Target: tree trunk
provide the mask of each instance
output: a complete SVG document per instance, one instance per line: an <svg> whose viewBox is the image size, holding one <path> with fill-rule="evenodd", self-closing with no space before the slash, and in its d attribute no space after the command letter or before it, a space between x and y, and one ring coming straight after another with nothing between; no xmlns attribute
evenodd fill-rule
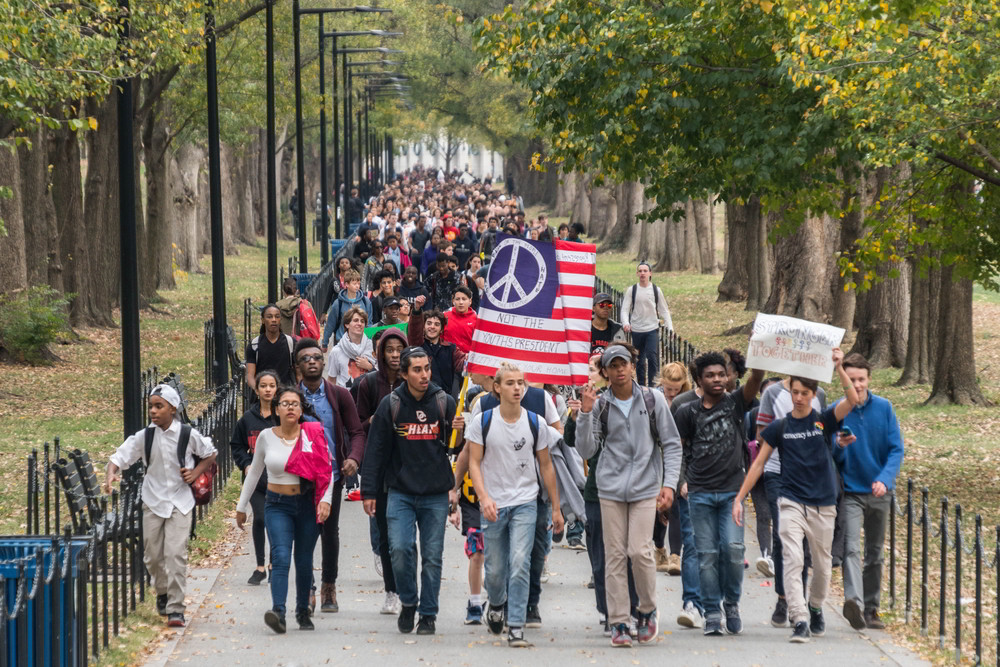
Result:
<svg viewBox="0 0 1000 667"><path fill-rule="evenodd" d="M170 214L169 169L167 150L168 133L165 120L165 104L161 100L153 105L145 120L143 128L143 141L146 187L146 252L147 262L142 271L148 278L146 299L154 298L156 289L173 289L175 285L172 266L173 234L172 226L173 218Z"/></svg>
<svg viewBox="0 0 1000 667"><path fill-rule="evenodd" d="M592 218L591 196L592 182L593 178L591 174L584 172L577 172L572 175L576 182L575 191L575 197L570 214L570 223L580 223L584 228L585 232L596 242L602 242L607 231L606 220L595 222Z"/></svg>
<svg viewBox="0 0 1000 667"><path fill-rule="evenodd" d="M630 181L619 185L617 199L618 205L618 218L630 226L626 244L626 252L633 258L640 261L648 261L650 248L648 240L648 223L641 222L636 218L643 213L644 199L644 188L641 183Z"/></svg>
<svg viewBox="0 0 1000 667"><path fill-rule="evenodd" d="M941 289L938 317L939 321L936 367L931 395L925 403L929 405L959 404L964 405L989 405L979 387L975 369L972 315L972 302L973 288L971 280L966 278L953 279L953 267L949 265L940 271Z"/></svg>
<svg viewBox="0 0 1000 667"><path fill-rule="evenodd" d="M22 209L23 195L21 190L20 167L17 153L6 149L0 149L0 182L13 190L12 198L0 197L0 217L6 230L6 235L0 235L0 294L7 293L28 287L28 275L25 242L25 229Z"/></svg>
<svg viewBox="0 0 1000 667"><path fill-rule="evenodd" d="M860 238L864 224L866 181L864 173L857 179L846 178L849 187L844 190L841 203L841 209L844 213L841 224L839 248L842 254L849 254L854 250L855 242ZM849 286L855 277L850 272L840 276L838 271L837 289L834 296L833 325L844 329L848 332L853 331L857 304L857 296L855 288Z"/></svg>
<svg viewBox="0 0 1000 667"><path fill-rule="evenodd" d="M49 272L48 268L50 247L58 244L58 238L53 237L53 221L50 217L54 214L49 199L46 147L46 132L40 123L30 135L31 146L23 145L18 148L20 187L14 194L21 199L21 212L24 223L25 255L28 284L37 285L48 284Z"/></svg>
<svg viewBox="0 0 1000 667"><path fill-rule="evenodd" d="M721 302L746 300L749 294L751 281L749 270L752 256L762 251L756 244L756 232L759 224L760 212L759 201L755 198L743 206L730 202L726 202L727 258L725 272L718 288L719 296L717 300Z"/></svg>
<svg viewBox="0 0 1000 667"><path fill-rule="evenodd" d="M684 204L685 213L681 223L683 236L681 270L688 270L701 271L700 259L701 259L699 251L697 229L695 221L694 206L693 200L689 198Z"/></svg>
<svg viewBox="0 0 1000 667"><path fill-rule="evenodd" d="M712 230L712 209L709 200L700 199L693 202L694 225L696 230L700 269L702 274L712 274L715 270L715 245Z"/></svg>
<svg viewBox="0 0 1000 667"><path fill-rule="evenodd" d="M604 251L622 249L629 230L620 227L621 223L618 219L617 210L617 201L614 196L614 187L607 185L596 186L590 187L590 213L591 225L606 225L608 230L603 236L604 240L601 247Z"/></svg>
<svg viewBox="0 0 1000 667"><path fill-rule="evenodd" d="M172 218L173 216L174 243L177 249L175 259L179 268L189 273L198 272L200 268L200 249L198 219L199 187L199 174L204 158L204 153L191 144L185 144L176 153L170 163L171 175L169 181Z"/></svg>
<svg viewBox="0 0 1000 667"><path fill-rule="evenodd" d="M556 165L550 165L545 172L536 171L531 169L532 157L535 153L543 153L543 144L537 140L532 140L524 149L510 152L505 157L507 176L512 177L515 187L515 193L523 198L525 206L539 205L552 207L555 202L555 193L558 183L559 174Z"/></svg>
<svg viewBox="0 0 1000 667"><path fill-rule="evenodd" d="M103 100L92 98L87 101L87 115L97 118L98 130L87 133L88 153L87 173L84 190L84 210L86 222L89 264L89 283L92 317L103 326L113 327L112 309L119 297L120 275L120 249L118 189L117 120L116 95L111 91Z"/></svg>
<svg viewBox="0 0 1000 667"><path fill-rule="evenodd" d="M835 232L835 225L828 216L816 217L807 217L795 233L779 240L776 250L774 280L769 298L761 310L766 313L787 315L816 322L826 322L832 307L832 296L830 275L831 269L830 259L832 255L831 237Z"/></svg>
<svg viewBox="0 0 1000 667"><path fill-rule="evenodd" d="M928 384L933 381L937 349L939 298L941 288L940 267L929 268L926 275L920 275L919 259L910 259L911 298L908 330L908 342L903 373L897 382L897 386L904 386L915 383ZM931 251L925 246L923 256Z"/></svg>
<svg viewBox="0 0 1000 667"><path fill-rule="evenodd" d="M571 215L576 198L576 189L578 180L576 171L572 173L561 173L559 179L553 211L553 217L565 217Z"/></svg>
<svg viewBox="0 0 1000 667"><path fill-rule="evenodd" d="M895 263L877 267L878 280L870 290L859 298L857 319L860 324L857 336L851 351L862 354L874 368L903 367L906 357L908 329L908 318L910 311L909 268L906 263ZM901 274L895 278L888 278L893 269Z"/></svg>

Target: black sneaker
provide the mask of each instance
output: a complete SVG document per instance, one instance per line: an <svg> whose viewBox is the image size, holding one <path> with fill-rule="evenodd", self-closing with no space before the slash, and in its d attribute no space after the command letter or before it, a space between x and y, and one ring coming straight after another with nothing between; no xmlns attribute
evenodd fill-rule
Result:
<svg viewBox="0 0 1000 667"><path fill-rule="evenodd" d="M268 610L264 616L264 623L275 632L279 634L284 634L286 630L285 616L274 610Z"/></svg>
<svg viewBox="0 0 1000 667"><path fill-rule="evenodd" d="M793 633L790 638L789 641L793 643L806 643L810 641L810 633L808 625L805 621L801 621L797 623L796 622Z"/></svg>
<svg viewBox="0 0 1000 667"><path fill-rule="evenodd" d="M263 572L255 569L247 581L247 585L258 586L265 580L267 576L266 572Z"/></svg>
<svg viewBox="0 0 1000 667"><path fill-rule="evenodd" d="M843 606L843 614L845 618L850 624L853 629L858 630L866 629L866 624L860 606L855 600L846 600Z"/></svg>
<svg viewBox="0 0 1000 667"><path fill-rule="evenodd" d="M311 614L307 611L304 611L296 613L296 620L300 630L308 631L315 630L315 626L311 619Z"/></svg>
<svg viewBox="0 0 1000 667"><path fill-rule="evenodd" d="M524 638L523 628L511 627L508 632L508 646L511 647L517 648L532 647L531 643Z"/></svg>
<svg viewBox="0 0 1000 667"><path fill-rule="evenodd" d="M812 636L823 636L825 633L825 622L822 609L817 609L809 606L810 618L809 629Z"/></svg>
<svg viewBox="0 0 1000 667"><path fill-rule="evenodd" d="M156 600L156 608L159 615L164 616L168 615L166 609L168 601L168 596L166 593L161 595L157 595Z"/></svg>
<svg viewBox="0 0 1000 667"><path fill-rule="evenodd" d="M785 627L788 623L787 602L785 598L779 597L777 601L776 606L771 618L771 624L775 627Z"/></svg>
<svg viewBox="0 0 1000 667"><path fill-rule="evenodd" d="M430 615L421 615L416 630L416 635L434 635L436 632L435 622L436 620L436 616Z"/></svg>
<svg viewBox="0 0 1000 667"><path fill-rule="evenodd" d="M541 627L542 621L540 615L539 610L537 605L527 605L526 620L525 627L532 628L536 628Z"/></svg>
<svg viewBox="0 0 1000 667"><path fill-rule="evenodd" d="M738 604L724 603L723 606L726 617L725 629L728 634L735 635L739 635L743 633L743 628Z"/></svg>
<svg viewBox="0 0 1000 667"><path fill-rule="evenodd" d="M400 613L397 622L397 626L399 631L404 634L412 632L414 625L414 621L416 610L416 605L412 606L402 605Z"/></svg>
<svg viewBox="0 0 1000 667"><path fill-rule="evenodd" d="M503 631L505 619L505 606L501 607L495 607L489 603L486 615L486 620L489 632L495 635L500 635Z"/></svg>
<svg viewBox="0 0 1000 667"><path fill-rule="evenodd" d="M183 613L172 613L168 615L168 621L167 623L168 627L185 627L185 618Z"/></svg>
<svg viewBox="0 0 1000 667"><path fill-rule="evenodd" d="M705 619L703 630L703 634L706 636L719 636L723 635L722 623L720 618L713 618L711 619Z"/></svg>

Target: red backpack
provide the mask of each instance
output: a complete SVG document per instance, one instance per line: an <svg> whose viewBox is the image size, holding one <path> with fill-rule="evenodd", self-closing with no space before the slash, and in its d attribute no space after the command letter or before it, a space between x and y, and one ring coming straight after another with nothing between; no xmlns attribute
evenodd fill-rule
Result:
<svg viewBox="0 0 1000 667"><path fill-rule="evenodd" d="M297 338L308 337L319 341L321 333L316 315L310 304L307 300L302 299L293 318L292 333Z"/></svg>

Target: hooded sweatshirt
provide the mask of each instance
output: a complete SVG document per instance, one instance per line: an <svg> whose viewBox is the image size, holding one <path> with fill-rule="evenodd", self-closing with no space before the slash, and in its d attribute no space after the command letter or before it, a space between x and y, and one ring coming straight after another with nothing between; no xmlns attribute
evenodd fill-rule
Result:
<svg viewBox="0 0 1000 667"><path fill-rule="evenodd" d="M321 343L322 347L327 347L331 336L334 336L334 343L338 342L344 333L343 316L352 306L361 306L368 315L369 322L371 321L372 307L370 300L365 296L363 291L359 291L353 300L348 295L348 290L344 289L340 293L329 309Z"/></svg>
<svg viewBox="0 0 1000 667"><path fill-rule="evenodd" d="M281 314L280 329L282 333L290 335L297 335L297 332L293 331L293 320L298 309L301 298L296 295L291 295L283 298L275 303Z"/></svg>
<svg viewBox="0 0 1000 667"><path fill-rule="evenodd" d="M577 418L576 447L582 457L588 459L601 452L596 471L597 490L600 498L619 502L634 502L656 497L662 485L676 490L681 465L682 453L680 437L662 392L651 390L654 400L654 415L660 446L655 443L650 428L650 423L640 386L633 379L632 384L633 396L628 415L623 414L618 405L608 399L610 388L600 396L590 412L580 412ZM600 413L607 409L607 430L603 434Z"/></svg>
<svg viewBox="0 0 1000 667"><path fill-rule="evenodd" d="M414 300L419 296L425 296L425 301L421 309L426 312L433 308L433 302L426 287L419 282L415 280L412 286L408 286L404 277L399 288L399 296L407 299L415 306Z"/></svg>
<svg viewBox="0 0 1000 667"><path fill-rule="evenodd" d="M406 494L422 496L448 493L453 488L455 482L448 453L449 426L455 414L455 400L450 396L445 396L446 414L439 414L437 394L443 391L432 382L421 399L414 398L405 382L393 391L400 401L400 410L393 420L390 401L382 401L375 414L369 433L361 479L362 497L374 498L383 487Z"/></svg>
<svg viewBox="0 0 1000 667"><path fill-rule="evenodd" d="M468 354L471 349L472 337L477 325L478 317L476 312L470 308L463 314L458 313L455 309L451 308L445 312L448 321L441 336L442 341L455 344L463 353Z"/></svg>
<svg viewBox="0 0 1000 667"><path fill-rule="evenodd" d="M388 365L385 361L385 354L384 349L387 341L395 339L401 341L405 349L407 342L405 334L398 329L392 328L384 330L378 342L377 351L378 368L368 373L359 380L359 386L357 394L357 405L359 417L367 434L370 427L369 419L374 415L383 398L402 383L401 375L397 373L396 382L390 382L388 374Z"/></svg>

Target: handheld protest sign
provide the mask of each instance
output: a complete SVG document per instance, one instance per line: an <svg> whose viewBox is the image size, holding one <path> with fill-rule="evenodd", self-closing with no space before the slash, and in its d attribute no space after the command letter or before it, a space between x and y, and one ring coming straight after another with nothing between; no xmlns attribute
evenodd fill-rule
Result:
<svg viewBox="0 0 1000 667"><path fill-rule="evenodd" d="M758 313L753 328L746 359L747 367L783 374L799 376L823 382L831 382L833 374L832 350L840 345L845 333L845 329L785 316Z"/></svg>

